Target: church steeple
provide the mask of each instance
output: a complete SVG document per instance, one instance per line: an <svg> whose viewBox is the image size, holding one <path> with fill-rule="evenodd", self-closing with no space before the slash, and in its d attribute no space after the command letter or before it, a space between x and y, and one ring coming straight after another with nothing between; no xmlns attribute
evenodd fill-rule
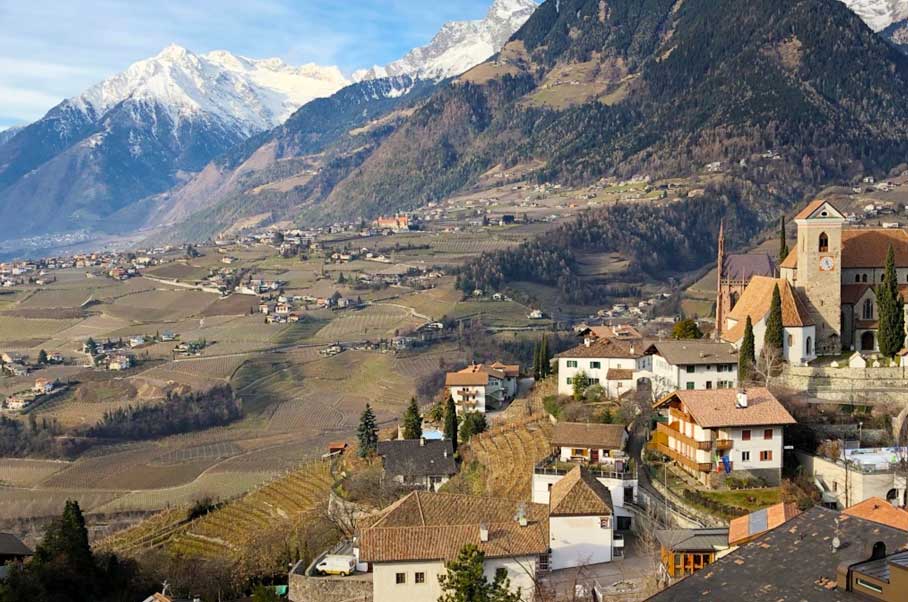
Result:
<svg viewBox="0 0 908 602"><path fill-rule="evenodd" d="M725 241L724 228L724 219L720 221L720 227L718 237L717 266L716 312L716 319L714 337L717 341L721 340L721 335L723 328L724 319L722 291L722 285L724 277Z"/></svg>

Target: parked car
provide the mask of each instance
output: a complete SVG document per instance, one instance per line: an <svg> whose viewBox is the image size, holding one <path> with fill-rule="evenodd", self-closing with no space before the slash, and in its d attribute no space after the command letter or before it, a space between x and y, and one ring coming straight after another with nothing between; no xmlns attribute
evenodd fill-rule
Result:
<svg viewBox="0 0 908 602"><path fill-rule="evenodd" d="M320 574L348 576L355 572L356 560L354 556L340 555L328 555L322 561L317 564L316 569Z"/></svg>

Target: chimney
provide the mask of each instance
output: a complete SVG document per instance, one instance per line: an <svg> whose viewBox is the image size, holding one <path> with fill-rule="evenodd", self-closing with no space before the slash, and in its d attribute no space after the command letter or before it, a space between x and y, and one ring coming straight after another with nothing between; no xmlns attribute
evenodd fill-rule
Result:
<svg viewBox="0 0 908 602"><path fill-rule="evenodd" d="M480 538L480 542L485 543L489 542L489 530L488 526L485 522L481 522L479 528Z"/></svg>
<svg viewBox="0 0 908 602"><path fill-rule="evenodd" d="M738 392L736 396L736 408L743 409L748 407L748 395L745 389L741 388Z"/></svg>
<svg viewBox="0 0 908 602"><path fill-rule="evenodd" d="M526 527L528 524L526 509L526 505L524 503L520 503L518 506L516 515L515 519L520 527Z"/></svg>

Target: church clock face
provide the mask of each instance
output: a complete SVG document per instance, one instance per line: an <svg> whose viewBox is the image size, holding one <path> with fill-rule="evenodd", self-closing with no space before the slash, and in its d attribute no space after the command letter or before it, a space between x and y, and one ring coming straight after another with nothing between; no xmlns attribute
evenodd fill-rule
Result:
<svg viewBox="0 0 908 602"><path fill-rule="evenodd" d="M825 272L829 272L833 270L835 266L835 263L833 258L829 256L825 256L820 259L819 266L821 271Z"/></svg>

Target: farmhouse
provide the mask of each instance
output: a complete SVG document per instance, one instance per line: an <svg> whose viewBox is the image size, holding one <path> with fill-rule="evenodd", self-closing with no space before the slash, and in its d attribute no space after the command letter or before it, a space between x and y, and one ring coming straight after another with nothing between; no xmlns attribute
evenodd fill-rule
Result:
<svg viewBox="0 0 908 602"><path fill-rule="evenodd" d="M617 397L632 390L634 386L634 373L637 367L637 360L642 354L642 347L632 343L610 339L594 339L587 337L582 344L559 354L555 358L558 362L558 394L563 395L572 395L575 378L585 376L587 385L602 385L609 397Z"/></svg>
<svg viewBox="0 0 908 602"><path fill-rule="evenodd" d="M711 484L710 473L731 474L761 478L771 484L778 484L781 479L783 448L783 427L796 422L776 398L766 388L757 388L744 391L730 389L710 390L681 390L663 397L655 406L661 413L664 421L658 422L650 444L650 448L674 460L680 467L705 484Z"/></svg>
<svg viewBox="0 0 908 602"><path fill-rule="evenodd" d="M687 341L659 341L648 346L638 363L638 379L649 376L653 392L657 395L680 389L724 389L736 387L738 354L736 349L730 344L703 340L689 340Z"/></svg>
<svg viewBox="0 0 908 602"><path fill-rule="evenodd" d="M403 440L379 441L376 454L382 458L385 477L405 486L414 487L428 491L435 491L457 473L457 469L452 442L448 440Z"/></svg>
<svg viewBox="0 0 908 602"><path fill-rule="evenodd" d="M368 564L372 572L373 602L435 602L442 594L438 577L445 572L445 563L454 559L463 547L469 544L477 546L485 555L484 575L491 581L499 570L506 572L512 588L521 590L526 600L534 598L536 573L549 567L549 510L545 504L522 504L509 500L438 493L414 492L390 506L375 518L367 519L361 525L355 553L359 561Z"/></svg>

